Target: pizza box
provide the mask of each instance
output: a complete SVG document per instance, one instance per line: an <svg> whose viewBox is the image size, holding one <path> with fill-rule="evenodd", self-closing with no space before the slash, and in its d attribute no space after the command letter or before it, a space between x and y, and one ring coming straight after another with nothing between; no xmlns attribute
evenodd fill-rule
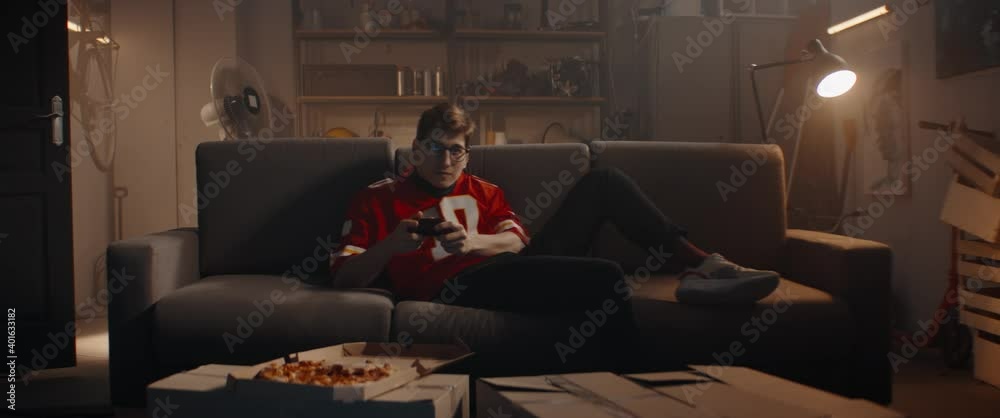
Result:
<svg viewBox="0 0 1000 418"><path fill-rule="evenodd" d="M166 377L150 384L146 389L146 415L150 417L195 418L206 417L237 416L254 417L261 406L250 402L233 402L231 393L226 390L228 373L248 366L210 364Z"/></svg>
<svg viewBox="0 0 1000 418"><path fill-rule="evenodd" d="M297 417L306 418L319 417L326 418L395 417L402 416L418 418L469 418L469 377L465 375L432 374L418 379L364 402L308 401L241 396L229 390L227 384L229 374L254 367L212 364L172 375L147 386L147 417L194 418L212 418L231 417L248 418Z"/></svg>
<svg viewBox="0 0 1000 418"><path fill-rule="evenodd" d="M233 370L227 377L228 389L240 395L252 397L324 401L364 401L405 385L414 380L432 373L436 370L472 355L468 347L461 343L448 345L436 344L413 344L407 347L378 343L359 342L335 345L297 353L242 369ZM364 365L366 361L373 361L376 365L391 364L393 371L389 376L380 380L361 384L329 387L254 379L258 372L268 366L292 363L299 361L324 361L328 364L342 364L346 367L355 367Z"/></svg>
<svg viewBox="0 0 1000 418"><path fill-rule="evenodd" d="M985 193L970 185L968 181L955 174L947 190L940 215L940 219L944 222L976 236L991 243L1000 243L1000 199Z"/></svg>
<svg viewBox="0 0 1000 418"><path fill-rule="evenodd" d="M627 375L621 376L610 373L590 373L504 378L484 378L477 381L477 417L507 416L545 418L566 416L583 417L630 417L634 418L657 417L711 418L770 417L781 418L818 417L900 418L902 414L865 400L848 399L743 367L724 367L716 366L692 366L691 370Z"/></svg>

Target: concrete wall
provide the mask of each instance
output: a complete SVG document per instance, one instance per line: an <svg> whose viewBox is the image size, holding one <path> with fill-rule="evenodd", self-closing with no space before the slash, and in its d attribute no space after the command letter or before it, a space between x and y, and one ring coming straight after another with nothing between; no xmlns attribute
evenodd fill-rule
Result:
<svg viewBox="0 0 1000 418"><path fill-rule="evenodd" d="M115 23L112 35L121 46L116 85L116 96L125 95L131 99L129 114L120 120L118 125L119 157L116 162L114 180L116 186L128 188L128 195L122 203L123 237L128 238L176 227L176 166L175 83L174 48L173 3L155 0L112 2L112 19Z"/></svg>
<svg viewBox="0 0 1000 418"><path fill-rule="evenodd" d="M84 138L89 136L103 162L112 143L110 136L103 131L91 125L92 121L78 121L80 109L70 109L77 117L66 118L70 125L71 151L72 198L74 275L75 279L74 293L75 297L74 306L80 306L103 285L104 253L114 235L112 173L101 171L90 156L90 152ZM70 98L82 97L86 90L84 85L71 78L69 89ZM70 66L71 72L78 63L72 50L70 56Z"/></svg>
<svg viewBox="0 0 1000 418"><path fill-rule="evenodd" d="M235 10L221 9L218 14L212 3L200 0L174 0L175 15L173 25L175 43L174 58L177 71L177 85L175 100L176 153L177 157L176 174L177 187L176 192L177 210L176 221L179 226L195 226L197 222L197 205L195 187L195 149L201 142L218 140L218 127L208 127L201 121L200 112L202 106L211 101L210 85L212 70L217 60L222 57L233 57L237 55L236 25L237 17Z"/></svg>
<svg viewBox="0 0 1000 418"><path fill-rule="evenodd" d="M909 61L905 71L909 81L905 87L908 98L911 155L916 157L931 149L936 136L934 132L919 129L917 125L920 120L947 122L959 116L965 116L970 127L995 132L999 129L996 110L1000 104L1000 72L992 71L939 80L935 76L935 26L934 7L932 2L907 17L904 23L887 30L892 21L887 17L836 35L830 49L837 51L852 51L865 48L874 49L891 42L904 41L908 44ZM913 332L919 328L918 321L926 321L932 317L945 292L950 261L951 227L938 220L943 200L953 170L940 157L913 183L910 195L897 198L861 237L887 243L893 248L895 257L893 286L897 328ZM882 2L870 0L833 1L833 20L839 21L879 6ZM875 200L860 189L855 167L850 184L848 208L870 205ZM902 16L895 21L903 22Z"/></svg>
<svg viewBox="0 0 1000 418"><path fill-rule="evenodd" d="M111 2L111 37L120 45L114 94L122 100L116 107L118 151L112 172L100 172L91 158L82 153L73 165L73 203L75 286L75 305L79 306L104 288L103 256L109 243L115 239L117 216L121 217L122 237L126 239L182 226L195 226L197 218L181 209L184 203L195 208L194 151L198 143L217 139L217 130L203 126L199 114L201 106L209 101L211 69L218 58L242 53L262 74L268 86L281 102L294 103L291 7L288 1L244 0L231 11L219 12L211 0L131 0ZM81 142L86 128L71 118L71 134L75 142ZM115 213L114 187L128 190L119 213ZM83 86L71 85L71 95L82 94ZM237 52L237 38L243 39L244 46Z"/></svg>

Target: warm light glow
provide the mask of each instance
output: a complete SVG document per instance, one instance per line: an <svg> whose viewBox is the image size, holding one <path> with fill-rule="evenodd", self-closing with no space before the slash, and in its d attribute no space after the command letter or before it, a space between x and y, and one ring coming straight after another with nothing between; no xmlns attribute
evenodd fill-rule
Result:
<svg viewBox="0 0 1000 418"><path fill-rule="evenodd" d="M80 32L83 30L82 29L80 25L72 21L67 20L67 28L72 31L76 32Z"/></svg>
<svg viewBox="0 0 1000 418"><path fill-rule="evenodd" d="M881 7L874 9L835 25L831 26L827 29L828 34L832 35L842 31L848 29L889 13L889 8L885 5L881 6Z"/></svg>
<svg viewBox="0 0 1000 418"><path fill-rule="evenodd" d="M817 87L817 92L821 97L828 98L837 97L844 94L853 87L857 80L857 75L853 71L847 70L839 70L828 75L820 81Z"/></svg>
<svg viewBox="0 0 1000 418"><path fill-rule="evenodd" d="M107 45L111 43L111 39L107 36L103 36L96 39L97 42L104 45Z"/></svg>

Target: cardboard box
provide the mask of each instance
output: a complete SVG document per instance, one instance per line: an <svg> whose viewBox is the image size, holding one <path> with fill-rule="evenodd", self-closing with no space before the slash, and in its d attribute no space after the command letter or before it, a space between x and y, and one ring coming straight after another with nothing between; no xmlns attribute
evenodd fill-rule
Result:
<svg viewBox="0 0 1000 418"><path fill-rule="evenodd" d="M954 176L946 194L940 217L942 221L974 235L989 242L994 243L1000 242L1000 199L996 198L968 185L966 181L961 180L959 176Z"/></svg>
<svg viewBox="0 0 1000 418"><path fill-rule="evenodd" d="M742 367L693 366L691 371L649 373L620 376L609 373L590 373L525 377L480 379L477 383L477 417L507 416L543 418L568 416L579 417L695 417L699 418L738 417L800 418L815 417L902 418L902 414L868 401L845 398Z"/></svg>
<svg viewBox="0 0 1000 418"><path fill-rule="evenodd" d="M389 354L383 344L361 342L336 345L293 354L286 357L265 362L251 367L234 370L228 377L228 388L238 394L250 397L293 399L304 401L361 401L370 399L432 373L439 368L467 357L472 354L468 348L462 345L415 344L405 348L397 346L401 352ZM272 364L283 364L306 360L311 361L325 361L329 364L363 365L365 360L370 360L379 365L386 363L392 364L394 370L390 376L379 381L358 385L329 387L262 380L254 378L260 370Z"/></svg>
<svg viewBox="0 0 1000 418"><path fill-rule="evenodd" d="M1000 388L1000 337L980 331L975 333L973 345L974 359L973 374L974 378L990 384L996 387Z"/></svg>
<svg viewBox="0 0 1000 418"><path fill-rule="evenodd" d="M976 311L970 310L967 306L960 310L960 322L971 328L981 331L1000 336L1000 314L991 314L987 312Z"/></svg>
<svg viewBox="0 0 1000 418"><path fill-rule="evenodd" d="M1000 245L985 242L961 239L956 242L956 251L961 257L957 262L957 271L960 276L1000 283L1000 268L995 266L1000 266ZM971 257L971 259L966 259L966 257Z"/></svg>
<svg viewBox="0 0 1000 418"><path fill-rule="evenodd" d="M979 165L968 156L961 153L957 151L945 153L944 158L957 174L967 181L977 189L991 196L995 196L1000 186L1000 178L995 171L990 171Z"/></svg>
<svg viewBox="0 0 1000 418"><path fill-rule="evenodd" d="M226 417L253 418L293 417L304 418L330 417L345 418L368 417L469 418L469 377L464 375L432 374L418 379L367 401L357 402L323 401L303 401L291 399L277 399L243 396L227 389L228 374L246 369L252 366L209 365L167 377L147 386L147 417L194 418L222 418Z"/></svg>
<svg viewBox="0 0 1000 418"><path fill-rule="evenodd" d="M955 136L955 141L953 150L960 154L965 159L981 168L981 170L994 174L1000 174L1000 144L994 138L985 138L972 134Z"/></svg>
<svg viewBox="0 0 1000 418"><path fill-rule="evenodd" d="M973 292L959 287L960 302L965 306L999 315L1000 315L1000 287L993 287L991 288L984 288L977 292Z"/></svg>

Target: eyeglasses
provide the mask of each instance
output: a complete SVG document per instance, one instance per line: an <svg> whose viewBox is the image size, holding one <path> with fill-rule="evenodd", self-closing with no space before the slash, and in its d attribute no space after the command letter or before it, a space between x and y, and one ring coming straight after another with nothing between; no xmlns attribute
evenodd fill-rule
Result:
<svg viewBox="0 0 1000 418"><path fill-rule="evenodd" d="M458 161L464 160L468 155L470 149L459 145L453 145L449 147L430 139L425 147L430 154L436 157L442 157L446 150L453 160Z"/></svg>

